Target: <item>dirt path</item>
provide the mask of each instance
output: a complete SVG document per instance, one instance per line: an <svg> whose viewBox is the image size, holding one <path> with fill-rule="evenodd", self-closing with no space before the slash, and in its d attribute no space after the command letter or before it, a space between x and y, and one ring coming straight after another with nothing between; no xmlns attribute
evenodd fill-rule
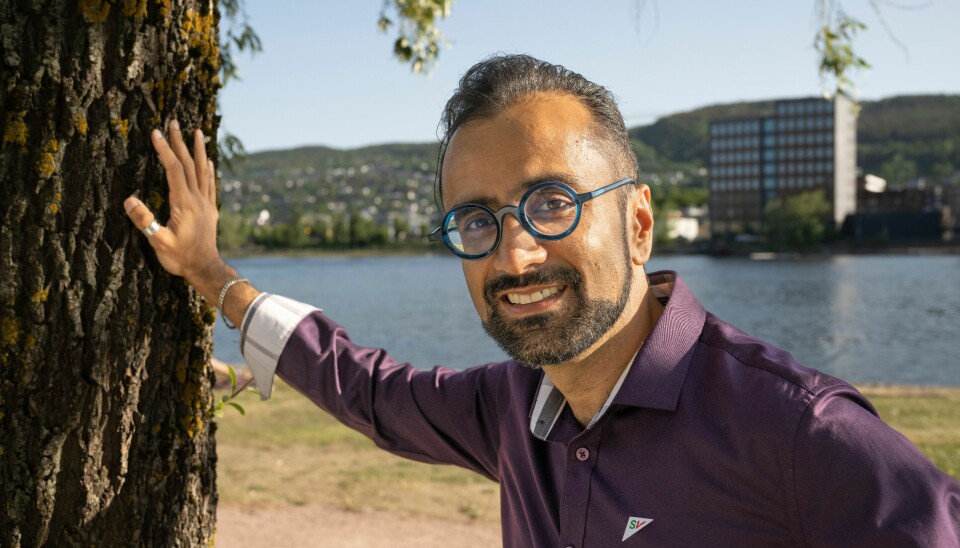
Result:
<svg viewBox="0 0 960 548"><path fill-rule="evenodd" d="M350 548L391 547L453 548L496 547L501 546L500 525L487 523L469 524L423 518L400 517L390 514L366 513L332 510L316 506L289 506L269 508L249 509L221 505L218 511L216 548L336 547Z"/></svg>

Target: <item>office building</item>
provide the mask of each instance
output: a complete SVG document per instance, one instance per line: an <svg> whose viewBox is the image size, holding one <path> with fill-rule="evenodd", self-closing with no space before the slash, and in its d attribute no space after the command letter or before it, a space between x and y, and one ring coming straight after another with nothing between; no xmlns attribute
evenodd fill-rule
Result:
<svg viewBox="0 0 960 548"><path fill-rule="evenodd" d="M812 98L775 101L773 115L768 117L715 121L710 123L710 208L711 234L715 239L762 233L766 205L791 195L817 190L822 191L830 206L833 221L838 228L846 216L856 210L856 109L851 101L841 96L832 101Z"/></svg>

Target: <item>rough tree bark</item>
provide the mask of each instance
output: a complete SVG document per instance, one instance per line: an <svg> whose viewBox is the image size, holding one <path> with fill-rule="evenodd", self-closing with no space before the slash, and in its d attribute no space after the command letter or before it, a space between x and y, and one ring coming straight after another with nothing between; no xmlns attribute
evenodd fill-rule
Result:
<svg viewBox="0 0 960 548"><path fill-rule="evenodd" d="M214 311L182 283L162 272L149 247L124 216L122 199L136 191L166 220L166 182L147 136L175 115L185 129L200 127L211 137L217 135L218 6L209 0L0 0L0 317L0 546L190 546L212 543L216 508L214 426L211 422L210 334Z"/></svg>

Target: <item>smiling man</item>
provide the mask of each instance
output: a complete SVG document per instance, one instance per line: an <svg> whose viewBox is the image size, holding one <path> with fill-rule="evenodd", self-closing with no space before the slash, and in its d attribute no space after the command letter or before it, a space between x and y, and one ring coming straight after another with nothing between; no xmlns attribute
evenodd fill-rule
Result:
<svg viewBox="0 0 960 548"><path fill-rule="evenodd" d="M241 349L263 397L268 397L277 374L314 402L391 452L421 461L462 465L500 483L505 546L753 545L950 546L960 544L960 485L934 467L911 443L880 421L870 404L849 384L797 364L789 354L739 331L704 311L676 273L643 271L651 252L653 219L649 189L641 183L621 115L609 91L564 68L524 56L498 56L468 70L444 112L445 137L438 192L447 215L432 236L461 258L466 285L486 331L514 359L461 371L438 368L426 372L393 361L384 351L353 345L341 327L312 306L258 291L221 260L215 245L216 214L214 175L197 131L192 157L175 124L168 143L157 130L152 137L170 183L171 219L162 227L143 203L132 197L125 204L132 221L147 235L164 269L181 276L242 329Z"/></svg>

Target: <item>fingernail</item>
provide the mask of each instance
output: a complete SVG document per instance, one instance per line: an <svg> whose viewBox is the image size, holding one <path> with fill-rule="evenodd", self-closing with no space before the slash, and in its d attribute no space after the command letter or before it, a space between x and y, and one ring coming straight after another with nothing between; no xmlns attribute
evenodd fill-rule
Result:
<svg viewBox="0 0 960 548"><path fill-rule="evenodd" d="M127 198L124 202L124 206L125 210L128 215L139 204L139 200L132 196Z"/></svg>
<svg viewBox="0 0 960 548"><path fill-rule="evenodd" d="M163 138L162 132L158 129L153 129L151 133L151 134L153 138L158 140L162 140Z"/></svg>
<svg viewBox="0 0 960 548"><path fill-rule="evenodd" d="M170 128L176 131L180 131L180 127L178 121L175 119L170 122Z"/></svg>

